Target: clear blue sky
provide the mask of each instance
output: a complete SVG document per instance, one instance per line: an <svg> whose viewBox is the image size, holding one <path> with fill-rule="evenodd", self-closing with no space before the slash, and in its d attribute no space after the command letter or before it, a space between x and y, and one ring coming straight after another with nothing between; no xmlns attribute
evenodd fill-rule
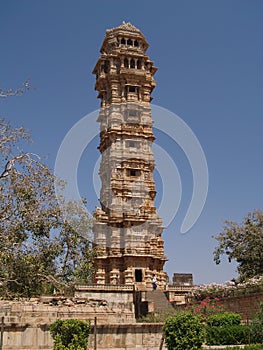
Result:
<svg viewBox="0 0 263 350"><path fill-rule="evenodd" d="M35 142L31 149L43 156L49 155L48 164L53 168L58 148L66 133L78 120L100 107L94 89L95 78L91 73L99 55L99 51L106 29L117 26L123 21L130 21L143 32L150 45L148 52L158 69L156 74L157 86L153 94L155 104L166 108L180 116L195 133L204 150L208 163L210 182L207 201L201 216L192 229L183 236L179 231L192 193L192 177L186 161L179 154L177 166L182 180L182 202L175 219L163 234L166 252L169 258L166 269L171 277L173 272L193 272L195 283L223 282L235 276L235 266L226 262L218 266L214 265L212 253L217 242L211 236L220 232L225 219L240 221L247 212L256 209L262 209L262 180L263 164L262 160L263 98L263 40L263 2L259 0L250 1L246 0L152 1L111 1L25 0L2 1L0 13L0 46L1 50L0 83L1 88L19 87L30 76L32 89L19 98L0 99L0 115L16 125L22 124L29 129ZM95 159L98 155L96 148L98 141L94 141L94 155L84 155L79 170L79 184L82 194L87 196L90 210L97 204L91 177L93 166L89 158ZM176 159L177 150L171 147L170 151Z"/></svg>

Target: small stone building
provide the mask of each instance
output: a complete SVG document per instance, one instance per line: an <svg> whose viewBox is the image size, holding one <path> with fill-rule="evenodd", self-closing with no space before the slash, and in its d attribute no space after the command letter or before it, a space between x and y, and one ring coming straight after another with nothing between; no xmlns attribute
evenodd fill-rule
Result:
<svg viewBox="0 0 263 350"><path fill-rule="evenodd" d="M173 286L193 286L193 275L190 273L174 273L173 276Z"/></svg>

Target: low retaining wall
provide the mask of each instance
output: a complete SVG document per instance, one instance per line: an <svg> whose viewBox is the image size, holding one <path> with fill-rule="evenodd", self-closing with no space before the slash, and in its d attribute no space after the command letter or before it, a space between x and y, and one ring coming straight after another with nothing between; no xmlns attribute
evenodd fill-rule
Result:
<svg viewBox="0 0 263 350"><path fill-rule="evenodd" d="M49 296L35 299L20 301L0 301L0 317L4 319L3 329L4 327L3 350L52 350L53 346L53 342L49 330L49 325L59 319L77 319L86 321L90 320L92 325L96 316L98 327L104 324L104 329L108 329L106 325L111 325L111 338L113 339L110 344L116 348L121 344L126 344L126 339L128 339L129 330L125 331L120 331L118 326L129 325L126 329L130 329L132 324L136 325L133 309L133 294L129 292L124 299L120 297L124 296L115 291L115 293L111 291L107 299L113 298L109 303L96 293L93 295L93 299L89 298L73 297L75 298L53 297ZM105 341L103 334L98 333L98 341L104 345ZM119 309L117 304L117 300L120 300ZM120 338L124 340L119 340L121 332L124 335ZM114 344L114 338L118 339Z"/></svg>
<svg viewBox="0 0 263 350"><path fill-rule="evenodd" d="M113 350L143 350L141 349L150 350L159 350L162 339L162 323L136 323L138 324L106 325L97 325L97 349L100 350L110 349ZM89 340L89 348L90 350L94 349L94 330L93 330ZM163 343L163 350L167 349Z"/></svg>
<svg viewBox="0 0 263 350"><path fill-rule="evenodd" d="M53 350L53 340L51 337L49 330L49 326L45 325L40 325L32 326L28 324L19 324L14 323L10 324L5 324L3 338L3 350Z"/></svg>
<svg viewBox="0 0 263 350"><path fill-rule="evenodd" d="M89 348L90 350L94 349L94 339L96 338L97 350L103 350L107 349L116 350L140 350L144 349L151 350L159 350L162 339L162 324L155 324L144 323L140 324L114 324L110 325L102 324L97 325L96 332L96 336L94 334L94 327L92 327L92 332L89 338ZM53 350L53 341L49 332L49 325L41 325L17 324L6 324L3 339L3 350ZM166 350L165 346L163 346L163 350Z"/></svg>

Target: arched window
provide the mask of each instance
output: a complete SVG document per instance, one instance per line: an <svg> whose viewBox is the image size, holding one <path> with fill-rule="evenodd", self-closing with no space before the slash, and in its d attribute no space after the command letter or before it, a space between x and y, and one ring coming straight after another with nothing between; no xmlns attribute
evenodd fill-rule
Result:
<svg viewBox="0 0 263 350"><path fill-rule="evenodd" d="M137 87L135 86L128 86L128 92L135 93L137 92Z"/></svg>
<svg viewBox="0 0 263 350"><path fill-rule="evenodd" d="M140 59L138 59L137 62L137 69L141 69L142 67L142 63Z"/></svg>
<svg viewBox="0 0 263 350"><path fill-rule="evenodd" d="M128 39L127 41L127 45L132 46L132 44L133 44L131 39Z"/></svg>
<svg viewBox="0 0 263 350"><path fill-rule="evenodd" d="M123 37L121 40L121 44L125 45L126 43L125 39Z"/></svg>
<svg viewBox="0 0 263 350"><path fill-rule="evenodd" d="M127 175L131 177L136 177L140 176L140 170L136 169L127 169Z"/></svg>
<svg viewBox="0 0 263 350"><path fill-rule="evenodd" d="M132 109L127 111L128 112L128 116L131 117L136 117L138 113L137 112L139 111Z"/></svg>
<svg viewBox="0 0 263 350"><path fill-rule="evenodd" d="M135 272L135 281L137 282L141 282L143 281L143 277L142 270L140 269L136 269Z"/></svg>
<svg viewBox="0 0 263 350"><path fill-rule="evenodd" d="M129 68L129 63L127 58L125 58L124 61L124 66L125 68Z"/></svg>
<svg viewBox="0 0 263 350"><path fill-rule="evenodd" d="M133 140L128 140L127 143L127 147L136 148L137 144L137 142Z"/></svg>
<svg viewBox="0 0 263 350"><path fill-rule="evenodd" d="M135 68L135 60L133 59L131 59L130 64L130 68Z"/></svg>
<svg viewBox="0 0 263 350"><path fill-rule="evenodd" d="M134 41L134 46L137 47L139 46L139 44L137 40Z"/></svg>

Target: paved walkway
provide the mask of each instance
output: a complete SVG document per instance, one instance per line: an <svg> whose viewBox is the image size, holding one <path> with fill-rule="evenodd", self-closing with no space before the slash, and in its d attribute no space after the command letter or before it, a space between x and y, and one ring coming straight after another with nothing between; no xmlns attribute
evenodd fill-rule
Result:
<svg viewBox="0 0 263 350"><path fill-rule="evenodd" d="M216 345L214 346L203 346L202 349L223 349L233 347L237 347L237 346L241 348L241 349L245 347L245 345L220 345L222 346L218 345L216 347Z"/></svg>
<svg viewBox="0 0 263 350"><path fill-rule="evenodd" d="M201 348L205 350L212 349L224 349L234 347L240 347L240 349L242 349L246 346L244 345L216 345L218 346L214 345L216 346L204 346ZM158 349L155 347L143 347L139 349L141 350L159 350L160 348L158 345ZM167 347L166 349L165 344L163 344L162 350L167 350Z"/></svg>

